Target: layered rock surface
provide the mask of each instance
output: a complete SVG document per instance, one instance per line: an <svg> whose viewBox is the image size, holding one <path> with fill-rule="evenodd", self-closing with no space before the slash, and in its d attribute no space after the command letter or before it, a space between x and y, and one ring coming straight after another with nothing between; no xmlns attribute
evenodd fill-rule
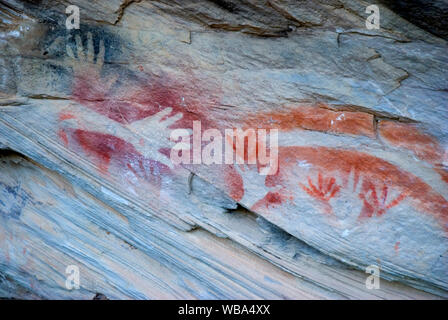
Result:
<svg viewBox="0 0 448 320"><path fill-rule="evenodd" d="M97 292L112 298L425 298L446 297L448 288L448 232L447 74L447 43L381 6L381 30L368 30L365 25L367 2L346 0L324 1L75 1L80 10L80 30L66 30L65 1L42 1L36 4L10 0L0 4L0 146L3 150L0 177L0 266L2 295L32 298L92 298ZM206 129L224 130L230 128L279 130L278 169L275 175L261 176L262 164L173 164L169 159L171 131L182 128L193 129L193 121L200 121L203 133ZM381 290L367 290L364 269L372 264L381 268ZM80 265L81 290L65 289L67 265Z"/></svg>

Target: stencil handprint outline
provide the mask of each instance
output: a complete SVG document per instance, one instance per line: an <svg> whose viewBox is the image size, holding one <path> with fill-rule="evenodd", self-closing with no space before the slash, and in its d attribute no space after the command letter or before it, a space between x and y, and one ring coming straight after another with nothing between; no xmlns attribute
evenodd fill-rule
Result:
<svg viewBox="0 0 448 320"><path fill-rule="evenodd" d="M121 112L122 104L125 109L142 110L148 110L148 106L134 101L119 101L115 103L114 98L118 99L110 89L118 79L118 74L113 75L109 80L104 81L101 77L101 71L103 67L106 50L102 38L99 42L99 48L95 58L94 42L92 34L87 32L87 45L84 49L80 35L75 35L76 55L68 43L66 47L68 65L73 68L75 79L73 94L76 101L86 106L75 118L65 119L60 122L63 130L68 129L75 130L80 129L80 123L84 124L81 129L114 136L132 144L137 151L144 157L160 162L172 169L173 165L168 156L160 152L162 148L167 150L176 144L169 139L171 132L170 127L183 118L183 112L173 113L173 108L155 103L156 107L151 106L152 114L137 120L129 121L126 114ZM80 92L85 95L80 99ZM117 118L117 114L122 116ZM185 129L190 133L190 129Z"/></svg>
<svg viewBox="0 0 448 320"><path fill-rule="evenodd" d="M370 183L366 191L360 194L360 198L363 200L364 206L362 211L360 215L360 218L377 216L381 216L387 212L390 209L396 206L400 203L407 197L407 193L403 192L397 195L393 200L388 203L387 202L390 197L390 193L389 188L387 184L383 182L382 187L380 186L381 195L378 197L377 187L374 183Z"/></svg>
<svg viewBox="0 0 448 320"><path fill-rule="evenodd" d="M308 183L308 187L301 183L299 184L303 190L311 196L321 201L328 202L332 198L337 195L341 187L336 183L336 179L333 177L328 177L326 178L322 176L321 172L318 172L317 183L319 184L315 185L314 184L309 176L307 178Z"/></svg>

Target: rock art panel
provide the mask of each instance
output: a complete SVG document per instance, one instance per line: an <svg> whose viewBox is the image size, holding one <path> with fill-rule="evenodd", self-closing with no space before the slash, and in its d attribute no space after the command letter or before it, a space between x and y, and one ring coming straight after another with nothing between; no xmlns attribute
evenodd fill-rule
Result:
<svg viewBox="0 0 448 320"><path fill-rule="evenodd" d="M5 70L0 101L0 142L4 145L64 176L68 181L116 210L126 212L148 228L168 224L186 232L200 228L253 250L257 250L240 230L233 227L225 213L242 207L253 215L336 260L361 270L370 265L378 265L387 277L439 294L448 290L448 198L446 86L448 62L440 53L447 48L446 41L402 21L392 11L386 11L383 31L365 31L362 2L349 0L324 3L305 1L301 7L292 1L270 1L267 7L245 1L224 5L220 2L207 7L157 1L127 3L126 8L116 2L102 5L102 14L95 13L91 4L78 1L91 19L83 21L80 30L66 30L61 22L60 2L52 9L40 11L32 4L0 6L2 15L10 18L1 26L0 70ZM41 204L19 185L0 181L2 219L19 220L24 208ZM177 129L190 147L188 163L172 163L171 152L178 142L170 138ZM266 175L268 164L260 160L267 157L276 160L275 170ZM206 164L204 158L213 151L223 162ZM140 233L132 233L127 240L141 246ZM241 141L228 136L229 132L246 133ZM260 131L269 135L269 143L260 140ZM223 160L230 149L232 157L231 164ZM270 261L273 257L257 251L258 255ZM212 295L227 296L226 292Z"/></svg>

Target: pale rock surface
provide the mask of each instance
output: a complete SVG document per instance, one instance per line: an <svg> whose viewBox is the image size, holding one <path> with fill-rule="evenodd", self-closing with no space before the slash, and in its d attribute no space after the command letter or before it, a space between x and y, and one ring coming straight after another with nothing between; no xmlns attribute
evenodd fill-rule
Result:
<svg viewBox="0 0 448 320"><path fill-rule="evenodd" d="M0 146L2 150L0 177L0 295L27 298L93 298L98 292L109 298L202 298L343 299L435 298L448 296L448 142L447 43L381 6L381 30L367 30L365 23L367 2L356 0L312 1L271 0L267 1L74 1L81 13L81 30L66 30L65 1L39 1L32 3L10 0L0 5ZM174 128L192 128L193 121L201 121L202 129L255 128L279 129L279 169L276 175L261 176L256 165L173 165L169 158L170 134ZM80 290L65 289L65 267L78 264L83 278ZM381 268L381 290L367 290L365 268L371 265Z"/></svg>

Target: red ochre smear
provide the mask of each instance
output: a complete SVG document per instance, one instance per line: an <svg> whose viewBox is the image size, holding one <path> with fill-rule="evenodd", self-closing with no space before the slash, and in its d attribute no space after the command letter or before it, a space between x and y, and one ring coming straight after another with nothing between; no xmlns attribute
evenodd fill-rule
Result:
<svg viewBox="0 0 448 320"><path fill-rule="evenodd" d="M286 195L279 191L280 192L268 192L265 197L256 202L251 208L251 210L256 211L260 210L269 209L283 204L290 198L286 196Z"/></svg>
<svg viewBox="0 0 448 320"><path fill-rule="evenodd" d="M63 142L66 147L68 147L68 138L66 133L63 129L59 129L58 131L58 135L59 137Z"/></svg>
<svg viewBox="0 0 448 320"><path fill-rule="evenodd" d="M399 197L388 200L386 205L393 206L398 205L404 196L412 200L413 205L441 220L445 228L448 221L448 202L428 185L416 176L402 170L396 166L386 161L362 152L345 150L323 147L300 147L279 147L279 172L275 175L267 176L265 183L268 187L291 185L291 183L287 183L290 176L289 173L296 169L297 161L305 161L313 166L316 171L329 175L338 174L345 178L349 176L351 169L355 172L358 180L361 174L364 180L363 187L364 195L372 188L385 191L380 187L387 183L388 187L397 190ZM372 216L375 211L378 215L380 208L363 208L368 211L361 214L368 217Z"/></svg>
<svg viewBox="0 0 448 320"><path fill-rule="evenodd" d="M202 130L220 127L214 121L210 111L215 103L215 94L191 80L189 84L183 85L167 76L157 77L150 77L146 80L132 81L124 85L117 84L113 88L109 88L101 81L88 75L83 75L75 78L72 95L74 100L98 113L103 115L120 124L128 124L151 116L168 107L173 109L171 115L181 112L184 116L174 124L170 129L181 128L192 128L193 121L201 121ZM133 157L139 159L141 156L134 148L111 136L100 135L96 132L78 131L77 139L83 148L98 159L100 167L107 169L112 154L115 158L124 157ZM221 168L220 173L232 198L238 201L244 196L243 180L233 166L226 165ZM158 151L167 156L171 153L169 149L162 149ZM62 141L68 141L62 136ZM172 173L164 170L166 174Z"/></svg>
<svg viewBox="0 0 448 320"><path fill-rule="evenodd" d="M181 112L184 116L170 128L192 128L193 121L197 120L201 121L202 130L218 127L209 115L209 111L215 102L211 97L203 97L207 91L193 93L192 89L181 85L169 79L160 79L152 80L147 83L135 83L117 88L107 88L96 79L83 76L75 79L72 96L74 100L98 113L103 115L120 124L128 124L151 116L170 106L173 110L171 115ZM142 163L152 162L147 165L153 169L160 165L161 170L150 170L166 174L173 174L164 166L149 159L143 159L133 146L115 137L85 130L77 130L75 140L79 142L86 152L94 156L101 171L106 172L112 157L116 159L121 165L125 165L130 170L140 172L139 176L143 176ZM241 200L244 194L243 179L233 167L226 165L221 170L226 186L231 197L237 201ZM169 157L170 149L162 149L158 151ZM129 162L137 162L137 165L130 166ZM60 136L63 141L67 141L66 137Z"/></svg>
<svg viewBox="0 0 448 320"><path fill-rule="evenodd" d="M103 84L85 77L79 77L74 81L73 94L74 100L109 118L122 124L131 122L151 116L167 107L173 108L172 114L182 112L184 116L174 127L191 128L193 120L201 120L203 129L215 127L208 111L213 102L209 99L202 103L195 101L184 101L181 93L186 92L191 96L187 89L164 80L142 84L122 86L118 89L106 88ZM403 172L387 162L365 154L324 148L284 147L279 154L281 173L266 178L266 185L282 183L274 179L284 179L288 171L293 169L290 164L297 159L306 160L325 171L348 173L353 168L369 177L373 181L383 181L387 178L391 183L405 190L406 194L415 199L420 206L432 214L447 217L447 205L445 200L428 186L414 176ZM257 128L277 128L281 130L290 130L297 128L339 133L374 136L372 115L358 112L337 112L314 106L296 106L287 108L280 112L259 114L248 118L246 126ZM76 130L73 135L85 151L98 159L102 168L106 168L113 159L144 177L148 177L142 168L151 167L150 172L169 172L169 169L158 162L143 158L132 145L116 137L95 132ZM242 198L244 191L242 179L232 166L225 166L225 180L229 188L231 196L238 201ZM271 204L279 204L280 197L269 194L264 199ZM68 139L63 136L61 138L65 143ZM198 96L204 95L198 91Z"/></svg>
<svg viewBox="0 0 448 320"><path fill-rule="evenodd" d="M160 175L169 173L170 169L166 166L156 161L144 157L135 149L133 145L112 135L78 129L70 131L73 138L82 148L86 154L93 157L102 171L107 171L109 165L112 161L117 163L118 168L124 168L131 171L138 177L160 185Z"/></svg>
<svg viewBox="0 0 448 320"><path fill-rule="evenodd" d="M325 132L356 135L362 135L375 138L373 122L373 116L367 113L346 111L334 111L323 108L321 104L311 106L307 105L289 106L285 106L279 111L258 114L250 116L245 126L255 128L278 129L281 131L289 131L295 129L300 128Z"/></svg>
<svg viewBox="0 0 448 320"><path fill-rule="evenodd" d="M335 197L338 193L341 187L340 185L336 184L336 179L333 177L324 177L319 171L316 183L312 181L311 177L308 176L307 180L308 184L307 185L299 183L300 187L309 195L322 203L326 213L332 213L331 207L329 204L329 200Z"/></svg>
<svg viewBox="0 0 448 320"><path fill-rule="evenodd" d="M443 181L447 183L448 183L448 173L446 169L440 168L436 168L435 170L439 173L442 178Z"/></svg>
<svg viewBox="0 0 448 320"><path fill-rule="evenodd" d="M407 149L413 152L419 158L432 163L441 163L443 160L443 151L438 142L435 138L421 131L415 124L404 123L400 123L384 120L386 121L380 121L378 126L380 137L393 146Z"/></svg>
<svg viewBox="0 0 448 320"><path fill-rule="evenodd" d="M230 195L230 197L236 201L240 201L243 198L244 194L244 185L243 180L241 176L232 165L225 165L223 168L223 175L224 181L226 185L228 194Z"/></svg>
<svg viewBox="0 0 448 320"><path fill-rule="evenodd" d="M394 249L397 254L399 251L400 242L398 241L397 241L394 246Z"/></svg>
<svg viewBox="0 0 448 320"><path fill-rule="evenodd" d="M72 114L68 112L61 112L59 115L59 120L62 121L70 119L74 119L76 118L75 115Z"/></svg>
<svg viewBox="0 0 448 320"><path fill-rule="evenodd" d="M307 180L309 185L300 184L303 190L313 197L323 201L327 202L335 196L340 190L340 186L336 184L336 179L333 177L324 178L319 171L316 186L313 182L309 176Z"/></svg>
<svg viewBox="0 0 448 320"><path fill-rule="evenodd" d="M389 187L385 184L379 184L378 188L374 183L370 182L367 186L359 196L363 201L364 205L360 217L361 218L376 216L380 216L386 213L390 209L398 205L407 197L407 193L403 192L394 198L389 198Z"/></svg>
<svg viewBox="0 0 448 320"><path fill-rule="evenodd" d="M213 98L209 96L205 96L205 89L201 92L193 92L192 89L166 77L159 78L155 77L148 80L131 81L131 84L121 85L115 85L119 87L106 88L105 82L94 78L90 79L86 74L75 79L72 91L72 96L74 100L107 117L122 124L127 124L153 115L170 106L173 110L170 116L179 112L183 113L183 118L177 122L172 128L192 128L192 122L195 120L201 120L203 128L211 127L216 128L208 114L211 107L216 103ZM190 82L190 86L194 86Z"/></svg>

